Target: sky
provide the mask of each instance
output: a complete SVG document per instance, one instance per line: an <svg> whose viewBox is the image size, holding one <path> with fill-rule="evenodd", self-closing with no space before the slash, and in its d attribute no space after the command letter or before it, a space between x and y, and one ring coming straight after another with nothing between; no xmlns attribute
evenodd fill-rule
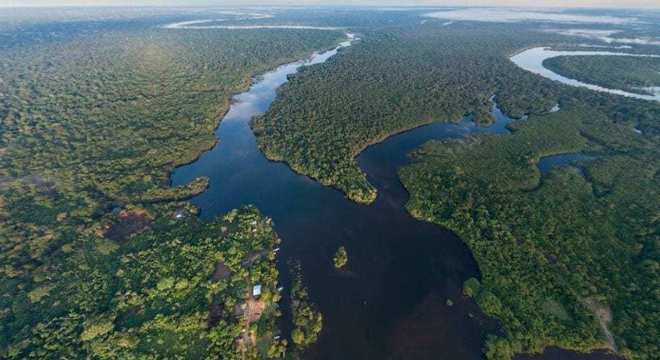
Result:
<svg viewBox="0 0 660 360"><path fill-rule="evenodd" d="M313 5L357 5L380 6L437 6L452 5L475 6L524 6L547 7L573 7L636 8L660 8L660 0L0 0L0 7L37 6L123 6L127 5L136 6L223 6L284 5L296 6Z"/></svg>

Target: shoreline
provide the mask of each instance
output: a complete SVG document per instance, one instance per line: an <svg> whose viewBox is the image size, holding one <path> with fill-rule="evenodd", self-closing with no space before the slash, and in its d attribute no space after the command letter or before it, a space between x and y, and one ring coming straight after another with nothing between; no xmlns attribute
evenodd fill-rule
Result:
<svg viewBox="0 0 660 360"><path fill-rule="evenodd" d="M274 71L283 66L300 62L305 61L316 54L328 51L337 47L342 42L338 40L336 46L329 46L321 50L315 50L307 54L303 60L295 60L296 57L290 57L294 60L289 59L276 62L274 66L270 67L270 70L261 71L257 71L253 74L246 76L241 87L231 92L231 93L224 109L218 108L217 115L214 116L217 120L212 132L214 140L211 145L200 150L195 157L188 161L174 164L172 168L167 170L167 176L168 180L167 187L173 187L172 176L177 169L193 163L199 160L202 156L210 151L222 142L216 134L226 116L229 112L234 104L238 103L236 96L246 92L261 79L258 78L269 72Z"/></svg>

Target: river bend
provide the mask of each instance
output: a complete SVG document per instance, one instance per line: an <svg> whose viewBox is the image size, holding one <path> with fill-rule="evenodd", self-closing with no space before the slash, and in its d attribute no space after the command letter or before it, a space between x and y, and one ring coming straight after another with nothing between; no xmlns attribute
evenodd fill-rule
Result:
<svg viewBox="0 0 660 360"><path fill-rule="evenodd" d="M481 359L486 334L500 332L497 322L482 315L475 303L461 294L462 284L468 277L480 277L477 265L466 245L453 233L432 224L418 221L410 216L404 207L409 196L398 179L397 170L409 161L408 154L428 140L463 137L472 133L505 133L509 118L493 107L497 122L489 128L479 127L467 118L456 124L430 124L399 134L366 149L357 159L359 165L379 192L376 202L367 206L350 201L339 191L326 187L307 177L295 173L284 163L268 161L259 149L249 125L251 118L266 111L276 97L276 90L301 67L325 62L348 47L355 38L349 34L349 40L326 52L313 54L309 59L281 66L257 78L248 91L235 96L232 105L215 132L220 142L193 163L177 168L170 177L174 186L183 185L202 175L210 179L208 190L192 199L192 203L201 209L201 217L207 219L247 204L253 204L274 220L275 229L282 239L278 265L286 299L289 285L287 262L291 258L300 261L305 282L309 289L311 300L318 305L324 316L323 331L318 342L306 353L306 358L323 359L436 359L439 353L446 359ZM339 246L346 246L349 258L348 266L340 271L333 268L332 257Z"/></svg>

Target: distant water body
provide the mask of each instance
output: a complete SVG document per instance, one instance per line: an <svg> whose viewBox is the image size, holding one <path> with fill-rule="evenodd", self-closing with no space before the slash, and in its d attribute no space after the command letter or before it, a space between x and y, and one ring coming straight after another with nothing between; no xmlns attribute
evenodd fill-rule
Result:
<svg viewBox="0 0 660 360"><path fill-rule="evenodd" d="M310 30L339 31L343 30L343 28L337 27L325 27L301 25L224 25L220 24L226 19L206 19L204 20L196 20L174 23L169 24L162 26L165 29L177 29L200 30L215 29L238 30L265 29L287 29ZM250 20L255 19L261 19L269 17L265 15L262 17L257 17L249 18Z"/></svg>
<svg viewBox="0 0 660 360"><path fill-rule="evenodd" d="M570 86L586 88L591 90L651 101L656 101L660 102L660 93L656 93L652 95L637 94L617 89L613 89L587 83L560 75L544 67L543 62L547 59L563 56L619 56L660 58L660 55L647 55L602 51L558 51L545 47L537 47L525 50L511 57L511 61L521 68L549 79L557 81Z"/></svg>

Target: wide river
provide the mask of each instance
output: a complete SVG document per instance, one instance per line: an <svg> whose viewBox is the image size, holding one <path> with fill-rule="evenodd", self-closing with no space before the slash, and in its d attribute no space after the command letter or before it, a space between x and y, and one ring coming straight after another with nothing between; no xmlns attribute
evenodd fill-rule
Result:
<svg viewBox="0 0 660 360"><path fill-rule="evenodd" d="M253 204L274 220L275 228L282 240L278 264L286 296L289 283L287 263L290 258L300 261L312 301L318 305L324 316L323 331L318 343L307 352L307 359L437 359L440 353L443 359L481 359L485 335L501 331L495 321L482 315L475 303L460 294L464 279L480 276L477 265L466 245L452 233L437 226L413 219L403 208L409 196L398 180L397 170L409 161L407 154L430 139L459 138L471 133L505 133L509 119L494 107L497 123L489 128L477 127L468 119L456 124L432 124L394 136L365 150L357 161L379 191L378 199L369 206L356 204L334 189L322 186L312 179L295 173L282 163L268 161L259 150L249 124L251 118L266 111L275 98L277 88L301 67L324 62L351 44L350 40L329 51L312 55L309 59L281 66L257 78L249 91L236 95L233 104L216 131L220 143L193 163L177 168L171 177L173 185L183 185L202 175L210 179L210 189L191 200L200 209L202 218L210 218L246 204ZM336 271L332 262L333 253L342 245L348 249L349 262L345 270ZM597 355L580 355L580 358L592 358Z"/></svg>
<svg viewBox="0 0 660 360"><path fill-rule="evenodd" d="M563 56L616 56L639 57L647 57L660 58L660 55L654 55L632 54L619 52L599 51L562 51L552 50L546 47L537 47L525 50L511 57L511 61L521 68L549 79L557 81L570 86L586 88L595 91L613 94L645 100L656 101L660 101L660 92L656 92L652 95L637 94L617 89L613 89L587 83L577 80L569 78L554 72L543 65L544 61L548 59Z"/></svg>

